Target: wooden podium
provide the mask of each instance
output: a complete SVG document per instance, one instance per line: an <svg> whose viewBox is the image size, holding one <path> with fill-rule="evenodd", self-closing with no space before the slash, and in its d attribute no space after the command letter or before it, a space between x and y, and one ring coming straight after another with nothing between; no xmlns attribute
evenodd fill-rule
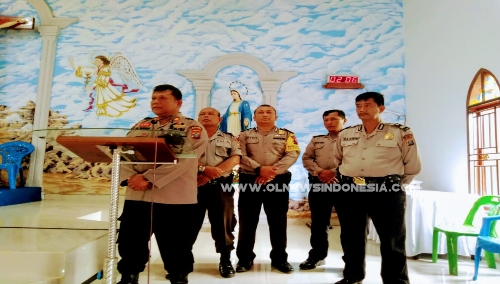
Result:
<svg viewBox="0 0 500 284"><path fill-rule="evenodd" d="M112 153L107 149L116 149L121 146L123 150L121 154L124 159L128 162L141 163L176 163L177 159L171 148L166 144L165 139L153 137L108 137L90 136L86 137L78 136L57 136L56 142L81 158L88 162L103 162L112 163ZM125 153L130 150L134 151L134 153Z"/></svg>
<svg viewBox="0 0 500 284"><path fill-rule="evenodd" d="M116 276L114 272L117 265L116 249L118 208L120 164L176 164L179 158L195 158L196 154L192 150L191 146L186 138L180 149L178 145L168 145L164 137L157 137L159 133L154 133L153 137L124 137L129 133L130 129L106 129L51 129L35 130L34 134L41 138L46 139L46 142L54 146L61 146L77 156L88 162L101 162L112 163L112 170L110 192L108 243L108 252L103 269L104 273L104 279L103 283L110 284L116 284ZM141 130L141 134L149 130Z"/></svg>
<svg viewBox="0 0 500 284"><path fill-rule="evenodd" d="M56 138L56 142L61 145L87 162L112 162L112 168L109 215L108 238L108 254L105 260L104 271L104 283L111 284L116 283L116 277L114 273L117 263L116 251L119 187L119 178L120 164L136 164L140 163L151 164L177 164L177 159L170 146L166 144L165 139L157 137L110 137L88 136L65 136L61 135Z"/></svg>

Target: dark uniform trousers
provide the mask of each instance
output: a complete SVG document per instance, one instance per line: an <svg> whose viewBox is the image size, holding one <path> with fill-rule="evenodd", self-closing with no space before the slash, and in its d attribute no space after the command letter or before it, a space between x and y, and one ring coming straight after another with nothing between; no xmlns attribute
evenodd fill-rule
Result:
<svg viewBox="0 0 500 284"><path fill-rule="evenodd" d="M308 196L311 214L311 232L310 243L312 248L309 252L309 258L317 260L321 260L327 258L329 244L328 241L328 233L330 225L332 210L338 200L339 192L333 192L333 186L332 190L320 191L320 189L324 189L325 184L320 181L316 176L309 175L309 182L311 186ZM315 190L315 184L319 187Z"/></svg>
<svg viewBox="0 0 500 284"><path fill-rule="evenodd" d="M391 182L384 182L384 178L376 178L383 181L376 184L380 186L383 182L388 190L388 192L342 192L342 202L336 203L336 211L338 215L341 228L341 240L344 253L343 259L346 264L343 273L345 278L353 280L360 280L365 278L365 254L369 220L371 218L381 241L380 249L382 261L381 268L381 276L384 284L409 283L405 247L406 232L405 219L406 196L399 181ZM344 177L338 179L343 186L352 185L352 178ZM393 184L400 184L399 191L395 192L389 192Z"/></svg>
<svg viewBox="0 0 500 284"><path fill-rule="evenodd" d="M256 236L256 231L262 206L266 214L269 227L270 239L272 248L270 257L273 262L280 262L287 261L288 256L286 252L287 240L287 217L289 197L289 191L283 187L288 186L291 180L291 172L278 175L270 182L260 186L260 191L252 191L250 186L258 186L255 183L256 176L242 173L239 175L240 190L238 202L239 226L238 242L236 253L239 260L244 262L251 261L257 256L253 252ZM267 188L273 191L264 190Z"/></svg>
<svg viewBox="0 0 500 284"><path fill-rule="evenodd" d="M208 211L208 216L211 226L211 233L212 237L215 242L216 253L230 253L234 248L234 234L233 234L236 224L236 219L234 213L234 190L232 187L233 175L216 179L198 188L198 202L195 216L196 214L195 232L197 236L203 224L206 212ZM222 190L224 189L231 189L229 190Z"/></svg>
<svg viewBox="0 0 500 284"><path fill-rule="evenodd" d="M149 254L148 241L152 232L155 236L161 257L164 263L164 268L169 273L178 274L187 274L193 271L193 265L194 261L192 250L195 238L192 228L194 221L194 212L196 208L196 204L162 204L139 201L125 200L123 212L119 219L120 221L120 228L118 238L118 247L119 253L122 258L118 263L118 271L122 274L135 274L143 271L149 259ZM175 231L171 230L175 227Z"/></svg>

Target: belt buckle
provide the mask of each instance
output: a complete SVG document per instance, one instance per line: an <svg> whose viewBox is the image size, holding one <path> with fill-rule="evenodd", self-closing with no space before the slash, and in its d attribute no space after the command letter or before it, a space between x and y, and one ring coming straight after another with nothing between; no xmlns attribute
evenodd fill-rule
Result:
<svg viewBox="0 0 500 284"><path fill-rule="evenodd" d="M353 177L353 183L357 185L366 185L366 181L365 181L364 177Z"/></svg>

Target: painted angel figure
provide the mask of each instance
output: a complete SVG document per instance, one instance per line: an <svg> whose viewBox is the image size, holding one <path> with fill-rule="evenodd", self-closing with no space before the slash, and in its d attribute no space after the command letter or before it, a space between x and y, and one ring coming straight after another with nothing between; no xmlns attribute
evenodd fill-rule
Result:
<svg viewBox="0 0 500 284"><path fill-rule="evenodd" d="M233 101L228 107L225 113L222 117L222 122L221 120L220 127L221 131L228 132L236 136L237 136L241 133L239 132L249 129L251 124L252 119L252 115L249 102L242 99L240 94L236 88L231 88L235 83L239 83L245 87L242 83L238 82L232 82L229 87L230 91ZM248 95L248 88L247 93Z"/></svg>
<svg viewBox="0 0 500 284"><path fill-rule="evenodd" d="M97 116L119 117L124 113L135 107L137 99L126 95L126 94L139 91L136 89L128 90L128 84L132 84L139 87L143 90L146 89L138 77L130 61L120 52L115 52L110 59L104 55L97 55L94 59L94 66L90 67L79 66L75 68L73 58L70 58L70 65L76 71L75 76L84 77L88 80L92 75L97 75L92 85L84 87L87 90L92 91L89 95L91 99L89 106L85 111L90 111L93 107L94 98L92 95L94 92L96 102ZM118 84L113 81L111 77L112 72L117 72L125 84ZM115 87L121 87L120 91Z"/></svg>

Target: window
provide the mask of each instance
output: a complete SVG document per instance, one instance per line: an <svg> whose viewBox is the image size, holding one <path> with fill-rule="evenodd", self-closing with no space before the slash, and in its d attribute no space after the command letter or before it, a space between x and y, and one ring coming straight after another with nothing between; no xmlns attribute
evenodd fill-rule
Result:
<svg viewBox="0 0 500 284"><path fill-rule="evenodd" d="M470 86L467 101L468 117L467 115L468 133L468 150L469 172L469 193L475 193L482 196L487 195L500 195L499 184L500 173L499 168L500 155L499 142L500 134L497 127L500 123L499 111L500 109L500 91L498 81L492 73L485 69L480 69L474 78Z"/></svg>

